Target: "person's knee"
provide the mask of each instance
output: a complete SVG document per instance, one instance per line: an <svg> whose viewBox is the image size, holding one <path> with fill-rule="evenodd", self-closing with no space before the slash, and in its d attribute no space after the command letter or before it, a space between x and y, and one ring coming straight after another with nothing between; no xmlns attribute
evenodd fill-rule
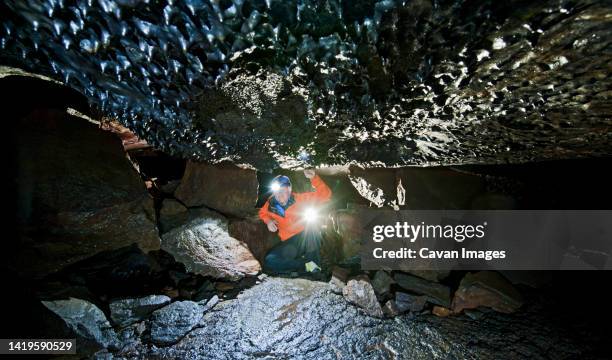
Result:
<svg viewBox="0 0 612 360"><path fill-rule="evenodd" d="M264 259L265 263L272 262L278 257L277 255L271 252L267 254L266 255Z"/></svg>
<svg viewBox="0 0 612 360"><path fill-rule="evenodd" d="M269 253L265 256L264 261L264 268L268 269L273 270L276 268L278 261L279 256L273 253Z"/></svg>

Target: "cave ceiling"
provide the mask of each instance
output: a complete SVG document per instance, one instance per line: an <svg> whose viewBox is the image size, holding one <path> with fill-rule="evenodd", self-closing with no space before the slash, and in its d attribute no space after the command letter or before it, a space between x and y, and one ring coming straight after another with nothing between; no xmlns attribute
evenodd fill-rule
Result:
<svg viewBox="0 0 612 360"><path fill-rule="evenodd" d="M309 164L345 165L351 163L380 166L516 163L555 159L608 156L612 153L612 79L612 3L608 1L394 1L235 0L219 1L52 0L44 1L9 0L0 5L0 63L53 78L82 93L97 112L121 122L152 145L172 155L210 162L228 161L249 164L259 168L297 167Z"/></svg>

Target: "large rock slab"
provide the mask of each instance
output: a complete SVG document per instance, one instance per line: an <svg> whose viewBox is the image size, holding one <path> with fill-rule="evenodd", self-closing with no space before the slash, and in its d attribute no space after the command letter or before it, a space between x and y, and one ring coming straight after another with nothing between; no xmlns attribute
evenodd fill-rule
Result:
<svg viewBox="0 0 612 360"><path fill-rule="evenodd" d="M490 358L546 358L551 350L561 358L575 358L588 357L588 349L566 333L553 330L552 320L536 309L509 315L492 312L477 322L462 316L441 319L432 314L413 316L402 315L387 320L369 316L365 312L349 303L342 296L331 293L329 284L302 279L268 278L262 283L244 291L235 299L221 302L203 316L200 326L193 329L175 344L161 348L153 348L143 345L138 347L142 357L154 358L205 359L249 359L265 357L280 359L342 359L346 358L383 359L431 359L442 358L467 359Z"/></svg>
<svg viewBox="0 0 612 360"><path fill-rule="evenodd" d="M110 303L110 316L114 323L120 327L124 327L144 319L154 311L171 302L171 299L164 295L150 295L145 297L140 298L115 300Z"/></svg>
<svg viewBox="0 0 612 360"><path fill-rule="evenodd" d="M334 221L334 226L333 231L339 236L342 256L345 260L354 257L359 256L362 249L362 245L367 241L369 236L368 229L374 222L378 215L375 210L373 211L367 207L351 204L351 207L347 209L340 209L332 212L331 215Z"/></svg>
<svg viewBox="0 0 612 360"><path fill-rule="evenodd" d="M375 274L371 282L374 289L377 294L382 295L388 293L390 290L391 285L395 283L392 277L385 271L379 270Z"/></svg>
<svg viewBox="0 0 612 360"><path fill-rule="evenodd" d="M132 244L137 244L140 249L146 252L160 248L160 240L155 222L155 216L153 206L153 200L146 194L138 199L106 208L84 211L63 211L48 216L39 223L44 235L39 233L31 235L27 240L35 243L29 243L26 252L31 259L39 262L32 261L28 267L38 274L60 270L70 265L102 252L116 250ZM42 241L36 242L41 236L45 236Z"/></svg>
<svg viewBox="0 0 612 360"><path fill-rule="evenodd" d="M203 307L197 303L192 301L178 301L153 312L151 316L151 340L157 344L166 345L176 342L197 325L201 319L204 313Z"/></svg>
<svg viewBox="0 0 612 360"><path fill-rule="evenodd" d="M25 274L32 276L43 276L102 251L115 249L135 243L144 251L159 249L159 239L155 221L155 213L152 200L146 191L144 184L124 153L120 139L110 132L102 131L97 125L82 118L57 110L38 109L17 122L15 129L15 150L17 214L20 241L16 245L9 262Z"/></svg>
<svg viewBox="0 0 612 360"><path fill-rule="evenodd" d="M216 210L222 213L239 217L246 217L256 213L256 205L258 193L258 184L256 171L248 168L242 168L232 164L223 164L213 165L188 161L183 179L175 192L175 197L188 207L205 206Z"/></svg>
<svg viewBox="0 0 612 360"><path fill-rule="evenodd" d="M215 217L204 215L166 233L162 237L162 248L174 256L175 260L184 264L188 271L206 276L231 280L237 280L248 274L255 274L261 270L260 264L250 251L246 245L229 235L227 222L221 217Z"/></svg>
<svg viewBox="0 0 612 360"><path fill-rule="evenodd" d="M427 296L428 302L445 307L449 308L451 304L451 297L450 288L444 285L425 280L421 278L408 274L397 272L394 275L394 279L398 285L404 289L418 294Z"/></svg>
<svg viewBox="0 0 612 360"><path fill-rule="evenodd" d="M84 300L75 298L70 298L65 300L42 301L43 304L52 311L59 315L74 332L78 336L77 343L82 340L88 343L93 343L97 345L101 348L110 348L117 349L119 345L119 341L117 335L104 314L100 309L93 304Z"/></svg>
<svg viewBox="0 0 612 360"><path fill-rule="evenodd" d="M462 280L457 291L455 293L452 304L452 308L454 312L460 312L465 309L473 309L482 306L489 307L499 312L510 313L519 309L523 305L523 300L521 295L508 280L498 273L493 271L483 271L475 273L468 273Z"/></svg>
<svg viewBox="0 0 612 360"><path fill-rule="evenodd" d="M402 269L402 271L411 274L429 281L438 282L446 278L450 274L450 270L429 270L407 269ZM436 264L432 262L422 262L419 264L423 267L428 267L435 268Z"/></svg>

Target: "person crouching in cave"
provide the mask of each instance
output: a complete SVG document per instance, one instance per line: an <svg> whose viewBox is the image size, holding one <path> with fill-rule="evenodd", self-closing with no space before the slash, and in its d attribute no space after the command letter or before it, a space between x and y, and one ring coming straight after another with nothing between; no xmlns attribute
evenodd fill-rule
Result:
<svg viewBox="0 0 612 360"><path fill-rule="evenodd" d="M303 173L311 182L315 192L293 193L290 179L286 176L280 175L275 177L272 183L272 194L259 211L259 216L271 232L278 232L281 242L271 249L264 258L264 271L276 274L289 274L297 272L298 274L313 273L320 273L320 262L321 234L316 225L316 209L331 199L332 191L318 175L311 169L306 169Z"/></svg>

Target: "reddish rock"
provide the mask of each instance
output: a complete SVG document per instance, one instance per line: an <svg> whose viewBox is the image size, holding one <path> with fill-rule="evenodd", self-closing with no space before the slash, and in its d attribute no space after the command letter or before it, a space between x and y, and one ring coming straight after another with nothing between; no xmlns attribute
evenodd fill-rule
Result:
<svg viewBox="0 0 612 360"><path fill-rule="evenodd" d="M173 299L179 297L179 290L175 288L170 287L166 287L162 289L162 294L163 294Z"/></svg>
<svg viewBox="0 0 612 360"><path fill-rule="evenodd" d="M213 165L188 161L185 172L180 184L175 192L175 197L188 207L205 206L225 214L240 217L246 217L256 214L256 203L258 195L258 181L255 169L244 168L231 164L221 164Z"/></svg>
<svg viewBox="0 0 612 360"><path fill-rule="evenodd" d="M341 252L344 259L350 258L360 254L362 244L370 235L367 226L378 214L367 207L358 205L348 209L343 209L332 212L334 230L340 238L340 244L342 248Z"/></svg>
<svg viewBox="0 0 612 360"><path fill-rule="evenodd" d="M246 244L257 260L262 264L263 264L265 256L270 249L280 241L277 234L270 232L262 221L256 218L230 220L229 225L229 235Z"/></svg>
<svg viewBox="0 0 612 360"><path fill-rule="evenodd" d="M437 316L440 317L447 317L451 315L451 310L447 308L439 306L434 306L432 310L432 313Z"/></svg>
<svg viewBox="0 0 612 360"><path fill-rule="evenodd" d="M147 194L134 201L105 208L88 211L63 211L47 217L40 223L41 227L53 230L53 234L45 236L47 241L32 244L40 253L39 257L40 263L33 263L31 267L36 268L41 266L50 270L58 270L79 260L89 257L102 251L118 249L135 242L143 252L160 249L160 241L157 229L154 224L154 216L153 201Z"/></svg>
<svg viewBox="0 0 612 360"><path fill-rule="evenodd" d="M222 292L230 291L230 290L234 289L235 285L233 283L227 282L219 282L215 283L215 289Z"/></svg>
<svg viewBox="0 0 612 360"><path fill-rule="evenodd" d="M138 136L126 127L120 124L118 121L113 120L111 121L103 121L101 124L101 129L109 131L115 134L121 139L122 144L125 151L129 151L143 149L151 147L146 141L138 138Z"/></svg>
<svg viewBox="0 0 612 360"><path fill-rule="evenodd" d="M523 302L522 297L512 284L499 273L492 271L483 271L476 273L468 273L462 280L455 294L452 305L453 312L458 313L465 309L473 309L482 306L491 308L499 312L508 313L514 312L521 307Z"/></svg>

